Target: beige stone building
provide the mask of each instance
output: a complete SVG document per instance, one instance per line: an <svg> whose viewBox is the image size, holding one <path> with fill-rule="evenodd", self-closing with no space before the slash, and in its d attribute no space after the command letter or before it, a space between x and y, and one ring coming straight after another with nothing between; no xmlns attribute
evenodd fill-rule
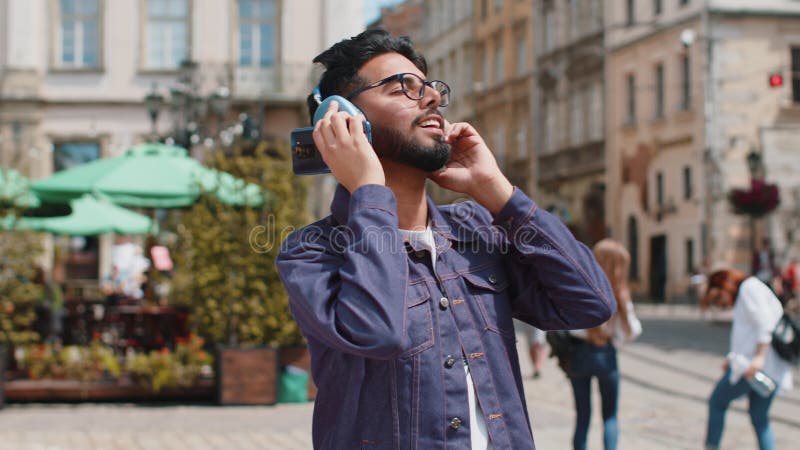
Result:
<svg viewBox="0 0 800 450"><path fill-rule="evenodd" d="M531 192L533 185L531 154L534 146L531 131L531 94L533 67L532 48L533 40L531 0L502 1L486 0L463 1L459 0L409 0L395 7L384 9L379 23L396 35L409 35L417 48L424 54L428 63L428 78L445 80L454 92L451 103L444 112L450 122L465 121L474 125L493 150L504 171L509 175L513 182ZM462 195L441 189L431 182L429 190L437 202L450 202L463 198Z"/></svg>
<svg viewBox="0 0 800 450"><path fill-rule="evenodd" d="M793 225L786 226L789 219L797 216L797 202L791 198L798 186L796 144L800 123L797 116L800 86L796 81L800 62L800 5L790 1L687 0L642 2L609 0L606 5L606 69L607 91L606 116L607 214L612 235L625 243L632 252L632 276L637 294L656 300L673 301L686 298L690 290L690 276L695 268L729 265L750 271L751 240L769 236L778 250L791 250ZM726 195L732 188L749 186L750 176L745 159L752 150L763 157L767 181L779 184L783 201L780 211L756 223L754 236L748 218L733 214ZM786 79L781 87L770 87L769 78L776 73Z"/></svg>
<svg viewBox="0 0 800 450"><path fill-rule="evenodd" d="M537 198L539 205L554 213L569 225L576 237L591 245L605 236L604 193L605 189L604 76L604 41L603 0L534 0L534 16L536 72L534 111L536 133L530 139L536 143L538 168L536 180L539 188Z"/></svg>
<svg viewBox="0 0 800 450"><path fill-rule="evenodd" d="M116 155L151 136L151 124L144 98L155 86L169 103L168 89L176 84L182 60L195 61L195 94L206 100L220 85L229 88L231 105L220 125L234 123L239 113L246 112L259 119L266 134L288 137L291 129L308 122L304 99L313 84L311 59L336 40L356 34L364 28L362 0L0 0L0 158L5 166L12 164L34 180L82 162ZM110 237L76 241L68 248L84 266L74 274L78 277L96 277L108 273ZM156 131L168 134L177 118L165 104L157 118ZM202 113L198 120L215 122Z"/></svg>
<svg viewBox="0 0 800 450"><path fill-rule="evenodd" d="M479 0L474 3L473 16L473 34L474 56L472 71L473 90L470 96L474 102L474 124L494 152L498 163L513 183L532 195L535 191L535 162L532 157L535 149L535 139L532 114L534 71L533 48L534 44L533 11L533 0Z"/></svg>

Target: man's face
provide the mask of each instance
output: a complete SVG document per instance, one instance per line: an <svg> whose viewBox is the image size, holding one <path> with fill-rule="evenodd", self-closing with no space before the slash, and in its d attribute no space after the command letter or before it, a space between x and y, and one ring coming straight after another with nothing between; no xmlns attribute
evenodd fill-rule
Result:
<svg viewBox="0 0 800 450"><path fill-rule="evenodd" d="M449 158L450 146L444 142L444 118L438 109L439 95L434 89L427 87L424 96L419 100L411 100L402 91L400 82L396 81L362 92L352 100L364 113L372 126L373 146L379 157L405 164L427 172L432 172L442 168ZM425 75L408 59L398 53L387 53L374 58L364 65L358 73L369 84L399 73L414 73L425 79Z"/></svg>

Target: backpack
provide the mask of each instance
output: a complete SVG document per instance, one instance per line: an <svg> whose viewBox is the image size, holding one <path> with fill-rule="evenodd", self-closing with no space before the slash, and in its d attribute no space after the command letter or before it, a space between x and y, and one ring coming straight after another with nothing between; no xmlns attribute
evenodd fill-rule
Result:
<svg viewBox="0 0 800 450"><path fill-rule="evenodd" d="M569 332L565 330L546 331L546 340L551 349L550 357L557 357L559 366L567 375L569 372L570 361L573 351L573 339Z"/></svg>
<svg viewBox="0 0 800 450"><path fill-rule="evenodd" d="M794 365L800 364L800 327L791 317L784 313L774 329L772 336L772 341L771 345L781 358Z"/></svg>

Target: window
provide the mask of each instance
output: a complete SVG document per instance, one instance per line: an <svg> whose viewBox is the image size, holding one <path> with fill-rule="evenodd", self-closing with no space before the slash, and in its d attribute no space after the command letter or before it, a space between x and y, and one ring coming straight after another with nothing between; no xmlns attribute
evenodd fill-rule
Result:
<svg viewBox="0 0 800 450"><path fill-rule="evenodd" d="M626 26L633 26L635 22L635 11L634 0L627 0L626 5Z"/></svg>
<svg viewBox="0 0 800 450"><path fill-rule="evenodd" d="M518 115L519 117L517 127L516 139L517 143L516 156L519 159L524 158L528 156L528 127L526 114L524 112L520 111Z"/></svg>
<svg viewBox="0 0 800 450"><path fill-rule="evenodd" d="M545 99L545 125L544 130L545 134L544 138L545 144L545 149L547 153L551 153L555 152L557 144L557 108L555 100L551 97Z"/></svg>
<svg viewBox="0 0 800 450"><path fill-rule="evenodd" d="M681 6L685 6L689 4L689 0L679 0L680 7Z"/></svg>
<svg viewBox="0 0 800 450"><path fill-rule="evenodd" d="M548 51L552 50L555 46L555 14L552 7L545 10L544 15L543 40L544 46L544 50Z"/></svg>
<svg viewBox="0 0 800 450"><path fill-rule="evenodd" d="M495 157L499 167L505 170L506 160L505 130L504 126L498 124L494 134L494 147Z"/></svg>
<svg viewBox="0 0 800 450"><path fill-rule="evenodd" d="M690 200L693 196L692 173L690 165L683 168L683 192L685 200Z"/></svg>
<svg viewBox="0 0 800 450"><path fill-rule="evenodd" d="M664 72L664 68L663 64L657 64L655 71L655 91L654 118L660 118L664 116L664 99L665 93Z"/></svg>
<svg viewBox="0 0 800 450"><path fill-rule="evenodd" d="M570 14L570 25L571 37L574 39L580 36L582 29L580 17L581 13L581 0L570 0L569 4Z"/></svg>
<svg viewBox="0 0 800 450"><path fill-rule="evenodd" d="M495 11L498 11L502 9L503 4L503 0L494 0L494 7Z"/></svg>
<svg viewBox="0 0 800 450"><path fill-rule="evenodd" d="M481 0L481 18L485 19L487 17L488 11L487 13L488 5L488 1L490 0Z"/></svg>
<svg viewBox="0 0 800 450"><path fill-rule="evenodd" d="M183 61L189 59L188 48L189 37L188 30L188 0L147 0L146 39L146 61L145 66L149 69L177 69Z"/></svg>
<svg viewBox="0 0 800 450"><path fill-rule="evenodd" d="M795 47L791 49L791 63L792 71L791 75L792 85L792 97L794 103L800 103L800 47Z"/></svg>
<svg viewBox="0 0 800 450"><path fill-rule="evenodd" d="M599 141L603 139L604 133L604 124L603 120L604 116L603 105L603 86L602 82L595 82L589 91L589 114L587 126L588 127L589 137L591 141Z"/></svg>
<svg viewBox="0 0 800 450"><path fill-rule="evenodd" d="M635 99L636 91L635 76L631 74L628 75L626 80L627 100L627 113L625 123L630 125L636 123L636 97Z"/></svg>
<svg viewBox="0 0 800 450"><path fill-rule="evenodd" d="M275 53L275 14L275 0L239 0L239 65L244 66L253 66L268 67L274 65Z"/></svg>
<svg viewBox="0 0 800 450"><path fill-rule="evenodd" d="M685 269L687 274L694 274L694 243L693 239L688 239L685 241L686 263Z"/></svg>
<svg viewBox="0 0 800 450"><path fill-rule="evenodd" d="M483 83L484 87L488 87L489 77L489 73L488 52L485 46L481 52L481 82Z"/></svg>
<svg viewBox="0 0 800 450"><path fill-rule="evenodd" d="M680 110L687 110L690 108L691 100L691 70L689 56L685 55L681 57L681 97Z"/></svg>
<svg viewBox="0 0 800 450"><path fill-rule="evenodd" d="M99 28L100 24L99 15L99 0L59 0L60 24L60 38L56 44L57 48L57 65L64 67L90 68L99 66Z"/></svg>
<svg viewBox="0 0 800 450"><path fill-rule="evenodd" d="M517 75L525 75L527 68L527 43L524 32L518 31L516 39L516 63Z"/></svg>
<svg viewBox="0 0 800 450"><path fill-rule="evenodd" d="M570 109L570 145L577 146L583 142L583 114L584 110L582 102L582 95L583 91L579 89L574 89L571 94L569 101Z"/></svg>
<svg viewBox="0 0 800 450"><path fill-rule="evenodd" d="M636 218L634 216L630 216L628 220L628 248L630 252L630 256L629 279L639 279L638 260L638 227Z"/></svg>
<svg viewBox="0 0 800 450"><path fill-rule="evenodd" d="M664 180L663 173L659 171L656 174L656 203L659 209L664 206Z"/></svg>
<svg viewBox="0 0 800 450"><path fill-rule="evenodd" d="M504 55L502 41L501 37L497 36L495 43L494 64L495 68L494 83L498 84L502 82L505 76L504 71Z"/></svg>
<svg viewBox="0 0 800 450"><path fill-rule="evenodd" d="M654 10L654 15L659 15L661 14L663 9L662 0L654 0L653 6Z"/></svg>
<svg viewBox="0 0 800 450"><path fill-rule="evenodd" d="M100 147L98 143L86 142L78 142L76 143L60 143L55 145L53 151L53 156L54 172L69 169L100 158Z"/></svg>

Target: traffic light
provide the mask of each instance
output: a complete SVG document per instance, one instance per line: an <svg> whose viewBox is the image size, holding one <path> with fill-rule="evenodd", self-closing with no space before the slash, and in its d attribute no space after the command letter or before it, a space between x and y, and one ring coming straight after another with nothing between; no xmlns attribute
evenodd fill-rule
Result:
<svg viewBox="0 0 800 450"><path fill-rule="evenodd" d="M782 75L778 73L773 73L769 75L769 83L770 87L775 88L783 86L784 80Z"/></svg>

